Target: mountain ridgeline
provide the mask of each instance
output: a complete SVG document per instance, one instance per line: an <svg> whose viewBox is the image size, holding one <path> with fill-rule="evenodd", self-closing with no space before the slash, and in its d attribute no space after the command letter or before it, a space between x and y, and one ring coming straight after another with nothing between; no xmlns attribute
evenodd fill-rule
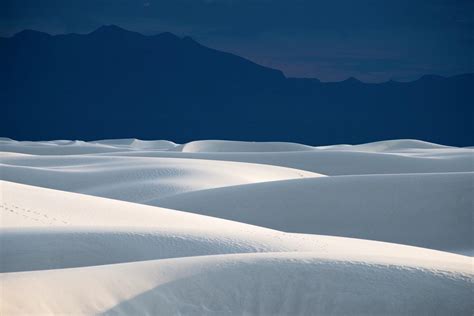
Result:
<svg viewBox="0 0 474 316"><path fill-rule="evenodd" d="M261 66L238 56L208 48L188 37L181 38L169 33L146 36L114 26L104 26L89 34L50 35L42 32L25 30L9 38L0 38L0 101L2 105L2 121L0 135L17 139L90 139L133 137L148 139L169 139L179 142L201 139L272 140L301 142L309 144L357 143L396 138L413 138L459 146L474 145L474 74L467 74L447 78L429 75L412 82L388 82L376 84L363 83L353 78L341 82L323 83L316 79L286 78L281 71Z"/></svg>

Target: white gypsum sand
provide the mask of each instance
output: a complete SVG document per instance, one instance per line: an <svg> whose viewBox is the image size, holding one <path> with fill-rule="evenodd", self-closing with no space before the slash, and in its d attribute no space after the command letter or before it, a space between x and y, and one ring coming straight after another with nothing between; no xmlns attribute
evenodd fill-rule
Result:
<svg viewBox="0 0 474 316"><path fill-rule="evenodd" d="M300 144L275 142L269 143L219 141L199 141L181 145L168 141L145 141L134 139L101 140L92 142L70 141L19 142L2 137L0 141L0 248L0 315L46 314L201 315L291 315L391 314L404 315L471 315L474 308L471 297L473 284L472 235L474 149L444 146L415 140L396 140L366 144L313 147Z"/></svg>

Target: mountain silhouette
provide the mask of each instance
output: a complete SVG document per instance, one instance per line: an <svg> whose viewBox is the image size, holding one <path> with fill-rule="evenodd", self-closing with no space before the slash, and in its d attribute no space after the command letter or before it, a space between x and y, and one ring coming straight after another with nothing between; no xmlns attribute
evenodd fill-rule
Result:
<svg viewBox="0 0 474 316"><path fill-rule="evenodd" d="M0 128L0 135L18 139L50 139L54 138L87 139L133 137L148 139L169 139L180 142L206 138L297 141L311 144L356 143L393 138L416 138L453 145L474 145L473 102L474 75L468 74L448 78L428 75L412 82L391 81L378 84L366 84L352 77L342 82L323 83L316 79L286 78L281 71L262 66L241 57L206 47L189 37L182 38L170 33L147 36L111 25L101 27L88 34L51 35L33 30L24 30L9 38L0 38L0 96L3 118Z"/></svg>

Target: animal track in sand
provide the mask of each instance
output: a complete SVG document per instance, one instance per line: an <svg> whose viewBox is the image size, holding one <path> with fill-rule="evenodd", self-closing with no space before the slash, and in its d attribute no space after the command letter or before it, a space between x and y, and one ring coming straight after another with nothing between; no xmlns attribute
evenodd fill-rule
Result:
<svg viewBox="0 0 474 316"><path fill-rule="evenodd" d="M69 224L67 221L53 217L51 217L39 211L21 207L17 205L3 202L0 205L0 206L5 212L9 212L14 214L18 216L22 216L30 220L42 223L48 225Z"/></svg>

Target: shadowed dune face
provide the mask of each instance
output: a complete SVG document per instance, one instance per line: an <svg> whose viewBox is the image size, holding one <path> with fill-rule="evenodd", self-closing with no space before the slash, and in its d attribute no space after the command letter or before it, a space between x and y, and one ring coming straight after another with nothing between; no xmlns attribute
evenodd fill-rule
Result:
<svg viewBox="0 0 474 316"><path fill-rule="evenodd" d="M242 222L289 232L343 236L399 243L461 253L472 253L473 245L472 208L474 204L474 173L446 173L440 174L384 175L358 176L344 176L280 181L191 192L150 201L149 204Z"/></svg>
<svg viewBox="0 0 474 316"><path fill-rule="evenodd" d="M463 279L406 267L390 268L384 265L373 264L369 265L358 261L346 262L314 259L309 256L301 260L289 259L287 253L273 257L264 256L249 260L245 256L230 264L217 262L203 267L197 273L193 271L192 275L165 283L122 302L102 313L104 315L129 314L141 310L142 306L153 306L167 314L237 314L242 312L252 314L257 310L259 314L267 315L284 314L296 314L300 315L317 314L325 315L352 314L374 315L387 313L416 314L429 313L434 305L439 308L436 312L447 313L464 313L473 307L469 302L469 290L471 283L467 278ZM440 296L436 294L447 290L461 295L449 294ZM401 286L406 287L406 291L394 290ZM422 291L422 295L415 295L414 289ZM361 297L372 297L369 303ZM274 297L285 298L275 302ZM184 306L179 303L184 300L188 303ZM447 304L438 303L438 298ZM396 308L391 307L396 299ZM213 284L214 288L209 288L207 284Z"/></svg>
<svg viewBox="0 0 474 316"><path fill-rule="evenodd" d="M6 312L46 310L50 313L59 313L78 309L84 313L94 312L106 315L125 314L143 314L157 312L165 314L232 314L244 312L255 314L295 313L304 314L315 312L334 314L357 312L372 315L403 312L409 314L429 314L433 312L464 314L471 309L469 273L437 271L413 266L406 266L354 256L338 257L321 257L314 253L268 253L264 254L208 256L140 262L116 265L19 273L11 273L0 275L3 284L14 291L8 291L5 296L7 304L2 306ZM25 294L34 294L33 298L18 306L20 290ZM62 284L67 284L67 291L53 291ZM45 307L40 304L49 298L49 304ZM94 288L94 292L84 290L85 287ZM41 293L34 291L42 287Z"/></svg>
<svg viewBox="0 0 474 316"><path fill-rule="evenodd" d="M474 307L470 298L472 290L472 232L474 149L451 147L413 140L396 140L358 145L338 145L315 147L293 143L267 143L220 141L215 140L178 144L168 141L144 141L136 139L101 140L92 142L62 140L38 142L19 142L4 138L0 139L0 282L2 286L1 315L50 314L98 314L102 315L159 314L207 315L262 314L365 314L438 314L469 315Z"/></svg>

